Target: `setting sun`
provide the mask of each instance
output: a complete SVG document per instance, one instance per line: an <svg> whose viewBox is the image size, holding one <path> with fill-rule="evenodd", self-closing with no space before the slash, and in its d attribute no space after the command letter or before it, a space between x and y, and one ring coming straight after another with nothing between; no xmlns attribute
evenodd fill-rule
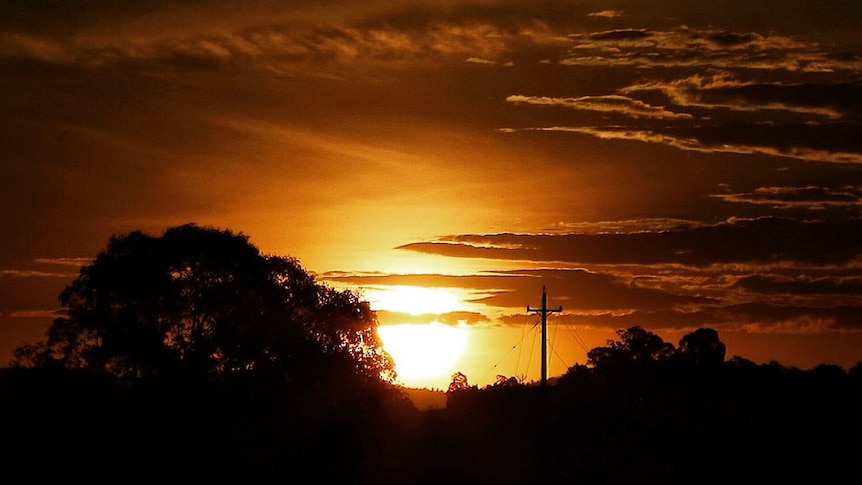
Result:
<svg viewBox="0 0 862 485"><path fill-rule="evenodd" d="M430 314L440 314L464 309L461 299L451 290L447 288L425 287L401 285L394 285L383 288L365 289L366 295L373 309L405 313L413 315Z"/></svg>
<svg viewBox="0 0 862 485"><path fill-rule="evenodd" d="M467 329L435 322L430 324L416 324L386 325L378 327L378 332L383 342L384 347L394 360L399 381L409 387L442 387L447 385L452 374L458 369L454 368L465 351L469 339Z"/></svg>

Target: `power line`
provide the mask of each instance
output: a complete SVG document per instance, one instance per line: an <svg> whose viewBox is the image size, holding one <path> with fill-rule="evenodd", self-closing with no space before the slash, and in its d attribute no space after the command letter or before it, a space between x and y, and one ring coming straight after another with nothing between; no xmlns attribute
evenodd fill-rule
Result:
<svg viewBox="0 0 862 485"><path fill-rule="evenodd" d="M522 345L527 333L526 329L522 334L521 338L507 350L489 370L485 375L481 376L479 380L483 380L487 377L489 373L495 370L504 359L517 348L518 350L518 361L516 365L520 367L520 356L523 345ZM539 322L533 324L530 330L535 327ZM525 322L524 328L526 328L526 320Z"/></svg>

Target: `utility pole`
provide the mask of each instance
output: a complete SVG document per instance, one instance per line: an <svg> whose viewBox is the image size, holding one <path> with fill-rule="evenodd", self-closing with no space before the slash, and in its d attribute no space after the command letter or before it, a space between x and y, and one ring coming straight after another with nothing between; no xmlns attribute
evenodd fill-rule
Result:
<svg viewBox="0 0 862 485"><path fill-rule="evenodd" d="M527 305L527 312L531 312L540 313L542 318L541 339L541 386L544 387L547 385L547 365L548 361L547 354L547 317L550 313L562 311L562 305L555 309L551 309L547 308L547 295L545 285L543 285L542 292L542 306L538 309L534 309Z"/></svg>

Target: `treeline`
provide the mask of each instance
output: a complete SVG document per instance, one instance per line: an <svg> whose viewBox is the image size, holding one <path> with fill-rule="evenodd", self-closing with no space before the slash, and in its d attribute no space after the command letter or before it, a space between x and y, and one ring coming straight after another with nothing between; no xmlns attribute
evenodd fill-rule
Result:
<svg viewBox="0 0 862 485"><path fill-rule="evenodd" d="M805 371L776 364L756 364L738 357L722 361L685 358L678 352L652 354L655 358L633 357L641 337L652 339L650 332L637 328L620 331L621 339L608 346L620 350L613 359L575 366L547 387L504 380L482 389L469 385L449 391L447 408L422 412L415 409L400 388L389 386L350 386L322 380L311 387L251 377L214 381L175 375L131 380L89 370L53 368L13 368L0 371L0 421L5 439L0 460L3 470L36 480L189 480L315 483L467 483L684 484L742 482L792 482L841 483L857 473L858 442L862 428L862 376L859 365L848 371L828 364ZM607 348L598 348L590 355L608 355Z"/></svg>
<svg viewBox="0 0 862 485"><path fill-rule="evenodd" d="M457 447L437 463L449 463L451 475L489 483L620 483L681 484L745 482L776 483L810 481L817 483L842 483L859 472L856 468L862 422L862 364L847 370L827 363L806 371L773 363L759 365L738 356L725 360L725 347L714 329L702 328L684 337L677 348L638 326L617 332L620 338L589 352L587 365L576 365L551 386L524 385L502 375L496 384L481 390L465 384L464 376L455 376L445 412L436 413L438 433Z"/></svg>

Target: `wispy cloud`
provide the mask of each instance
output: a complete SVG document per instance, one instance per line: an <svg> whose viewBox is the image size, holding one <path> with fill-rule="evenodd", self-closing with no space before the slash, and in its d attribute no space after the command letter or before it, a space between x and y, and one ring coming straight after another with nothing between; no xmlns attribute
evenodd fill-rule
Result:
<svg viewBox="0 0 862 485"><path fill-rule="evenodd" d="M807 161L837 163L850 163L857 164L862 163L862 151L837 151L829 149L820 149L801 146L785 146L754 145L732 140L726 140L722 143L706 143L694 136L686 137L657 131L615 126L603 127L576 127L555 126L549 127L516 129L510 128L500 129L504 132L529 131L550 131L579 133L606 140L624 140L667 145L681 150L703 152L743 154L758 154L792 158ZM738 134L751 135L751 131L740 130Z"/></svg>
<svg viewBox="0 0 862 485"><path fill-rule="evenodd" d="M774 275L751 275L745 276L736 281L733 286L754 292L770 294L781 293L786 293L806 295L844 295L854 297L862 296L862 276L847 276L839 275L830 277L805 275L786 275L776 274Z"/></svg>
<svg viewBox="0 0 862 485"><path fill-rule="evenodd" d="M69 273L49 272L45 271L31 270L5 269L0 269L0 277L30 278L46 277L55 278L67 278L71 275Z"/></svg>
<svg viewBox="0 0 862 485"><path fill-rule="evenodd" d="M610 113L622 114L634 118L671 119L692 119L692 115L685 113L674 113L661 106L653 106L642 101L625 96L615 95L593 96L583 96L575 98L558 98L535 96L512 95L506 98L506 101L515 104L528 104L546 106L556 106L574 109Z"/></svg>
<svg viewBox="0 0 862 485"><path fill-rule="evenodd" d="M750 112L766 110L783 111L815 115L830 119L839 119L849 115L843 110L849 110L856 115L862 112L859 102L862 85L855 83L843 83L833 84L811 83L759 82L737 80L727 72L710 75L697 74L687 78L668 82L650 82L632 85L621 89L622 93L629 94L644 91L659 91L668 96L672 103L681 106L713 109L720 108Z"/></svg>
<svg viewBox="0 0 862 485"><path fill-rule="evenodd" d="M34 268L12 268L0 269L0 277L21 278L60 278L69 279L77 276L77 269L92 262L92 259L86 258L37 258L33 260ZM35 269L36 266L40 268L44 266L50 266L59 268L52 270ZM75 271L71 270L75 267Z"/></svg>
<svg viewBox="0 0 862 485"><path fill-rule="evenodd" d="M829 72L842 71L859 72L862 68L862 61L854 58L844 58L833 56L821 50L818 46L781 35L765 35L754 32L736 32L712 29L699 29L683 26L671 30L653 31L645 29L622 29L599 32L574 33L568 36L572 43L568 54L559 59L561 65L610 66L630 66L642 68L673 67L694 67L733 70L780 70L794 72Z"/></svg>
<svg viewBox="0 0 862 485"><path fill-rule="evenodd" d="M750 263L771 264L786 261L802 264L846 264L858 258L862 249L862 221L820 222L773 218L733 219L720 224L654 232L586 234L522 234L454 235L437 242L422 242L403 245L401 249L458 257L482 257L503 259L600 264L675 264L698 267L727 263ZM499 249L504 245L517 249Z"/></svg>
<svg viewBox="0 0 862 485"><path fill-rule="evenodd" d="M85 265L89 264L93 262L93 258L36 258L33 263L39 264L63 266L70 266L78 268Z"/></svg>
<svg viewBox="0 0 862 485"><path fill-rule="evenodd" d="M53 310L30 310L14 311L2 316L4 317L19 318L33 318L37 319L54 318L63 315L65 311L62 309L57 309Z"/></svg>
<svg viewBox="0 0 862 485"><path fill-rule="evenodd" d="M603 10L601 11L592 12L588 14L589 17L612 18L618 18L624 16L624 12L620 10Z"/></svg>
<svg viewBox="0 0 862 485"><path fill-rule="evenodd" d="M762 274L752 273L749 268L728 265L722 267L692 268L688 271L662 270L660 266L617 267L602 266L593 271L573 269L546 269L511 271L495 275L462 277L442 275L378 275L373 277L373 284L419 282L432 278L439 284L455 286L469 284L477 291L487 291L491 296L481 301L490 312L458 312L443 316L448 324L522 325L527 296L534 293L538 280L552 288L553 304L564 307L563 322L574 325L613 328L626 328L637 325L658 329L686 329L702 326L753 333L806 333L860 329L859 321L862 311L856 303L862 292L858 275L829 274L814 268L794 270L792 276L780 268L761 267ZM413 315L379 311L381 324L443 322L437 314ZM492 308L507 308L509 313L490 313ZM353 283L363 284L363 277L353 277Z"/></svg>
<svg viewBox="0 0 862 485"><path fill-rule="evenodd" d="M409 313L384 310L376 310L379 324L384 325L416 324L439 323L450 325L477 325L490 323L491 319L487 316L479 312L469 312L465 311L455 312L448 312L440 314L432 313L420 314L418 315Z"/></svg>
<svg viewBox="0 0 862 485"><path fill-rule="evenodd" d="M174 37L124 35L120 32L109 38L78 37L58 39L49 36L12 32L0 35L0 60L10 62L31 60L70 66L75 65L87 68L101 68L113 66L185 70L258 69L289 75L332 75L331 70L340 65L349 66L357 72L385 64L397 69L408 63L414 65L433 64L446 60L468 59L472 62L496 63L517 44L525 41L531 35L537 39L543 37L533 34L522 36L505 28L482 22L442 22L424 26L420 29L402 28L390 25L303 24L291 23L279 24L265 23L248 25L229 32L190 32Z"/></svg>
<svg viewBox="0 0 862 485"><path fill-rule="evenodd" d="M816 186L792 187L758 187L754 192L715 194L711 196L729 202L765 205L779 209L805 208L811 210L822 210L828 207L862 207L862 187L845 186L838 189Z"/></svg>

